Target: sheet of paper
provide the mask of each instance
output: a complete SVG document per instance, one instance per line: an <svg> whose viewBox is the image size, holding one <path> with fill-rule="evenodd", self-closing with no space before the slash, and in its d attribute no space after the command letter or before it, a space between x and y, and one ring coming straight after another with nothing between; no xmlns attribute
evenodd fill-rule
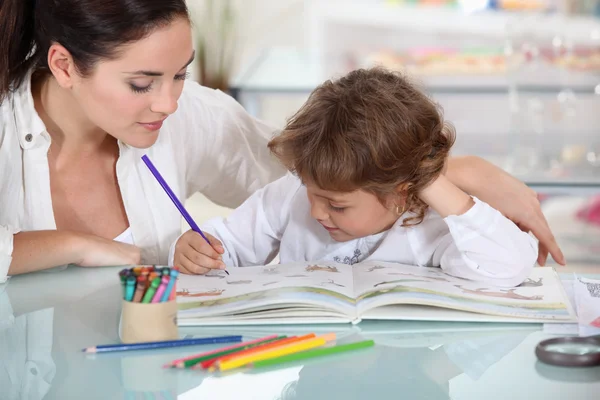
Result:
<svg viewBox="0 0 600 400"><path fill-rule="evenodd" d="M600 280L596 280L582 277L577 277L573 282L575 295L579 325L579 335L582 336L600 335Z"/></svg>
<svg viewBox="0 0 600 400"><path fill-rule="evenodd" d="M562 280L562 284L578 318L578 323L568 324L544 324L544 332L550 334L588 336L600 334L600 281L574 275Z"/></svg>
<svg viewBox="0 0 600 400"><path fill-rule="evenodd" d="M543 330L545 333L559 335L578 335L579 329L577 323L554 324L550 323L551 324L547 323L543 325ZM564 291L568 298L572 306L575 313L577 313L576 306L574 291L574 285L573 285L575 277L573 274L569 276L561 279L561 281Z"/></svg>

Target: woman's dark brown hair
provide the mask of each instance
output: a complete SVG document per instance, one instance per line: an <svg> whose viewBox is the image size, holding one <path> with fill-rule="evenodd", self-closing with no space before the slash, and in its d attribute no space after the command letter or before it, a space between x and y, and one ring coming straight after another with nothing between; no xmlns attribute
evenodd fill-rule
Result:
<svg viewBox="0 0 600 400"><path fill-rule="evenodd" d="M313 91L306 103L288 122L284 130L269 142L269 148L287 168L304 180L308 180L324 190L348 192L360 189L372 192L382 201L388 195L396 195L401 187L401 194L405 196L405 210L415 214L403 221L405 226L421 223L428 207L418 196L419 192L433 181L443 172L448 155L455 139L454 128L444 122L440 108L405 77L400 74L380 68L354 70L339 80L326 82Z"/></svg>
<svg viewBox="0 0 600 400"><path fill-rule="evenodd" d="M12 90L20 85L30 69L48 70L47 57L49 47L54 43L59 43L71 53L79 73L83 76L88 75L97 61L116 57L121 46L141 39L159 27L165 26L178 17L189 18L185 0L1 0L0 13L0 102Z"/></svg>

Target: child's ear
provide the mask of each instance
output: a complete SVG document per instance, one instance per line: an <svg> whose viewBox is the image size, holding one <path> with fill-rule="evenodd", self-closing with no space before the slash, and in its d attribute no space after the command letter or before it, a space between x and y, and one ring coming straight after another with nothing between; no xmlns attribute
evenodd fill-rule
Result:
<svg viewBox="0 0 600 400"><path fill-rule="evenodd" d="M405 198L407 193L410 186L410 183L402 183L395 188L395 194L398 196L402 196L400 197Z"/></svg>
<svg viewBox="0 0 600 400"><path fill-rule="evenodd" d="M401 184L396 187L393 192L388 195L386 202L386 206L390 209L394 209L397 207L403 208L402 207L405 203L407 195L407 184Z"/></svg>

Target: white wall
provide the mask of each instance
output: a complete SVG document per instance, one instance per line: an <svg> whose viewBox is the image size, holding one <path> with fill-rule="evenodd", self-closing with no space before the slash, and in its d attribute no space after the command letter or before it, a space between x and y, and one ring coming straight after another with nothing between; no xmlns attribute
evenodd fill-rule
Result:
<svg viewBox="0 0 600 400"><path fill-rule="evenodd" d="M257 58L262 50L272 46L289 46L304 47L304 31L303 27L304 11L304 0L233 0L237 11L238 45L240 50L233 68L233 76L247 68L252 61ZM197 192L186 203L186 207L195 220L199 224L214 216L227 216L231 210L215 205ZM193 16L200 14L207 0L186 0ZM282 124L283 118L280 111L274 111L270 122L278 125ZM193 80L198 78L197 63L193 63L189 71ZM189 226L182 220L182 228L188 230Z"/></svg>
<svg viewBox="0 0 600 400"><path fill-rule="evenodd" d="M238 44L239 48L238 55L233 68L233 75L240 73L240 68L247 67L249 63L259 55L262 50L272 46L295 46L300 47L304 46L304 31L303 27L304 11L304 0L233 0L237 14ZM187 0L188 6L193 15L199 15L208 0ZM192 64L190 72L193 79L197 77L196 65ZM212 0L216 2L225 0Z"/></svg>

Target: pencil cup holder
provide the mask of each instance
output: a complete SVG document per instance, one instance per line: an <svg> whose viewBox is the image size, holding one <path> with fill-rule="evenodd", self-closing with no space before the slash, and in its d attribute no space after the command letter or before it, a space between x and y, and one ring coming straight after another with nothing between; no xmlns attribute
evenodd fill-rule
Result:
<svg viewBox="0 0 600 400"><path fill-rule="evenodd" d="M138 303L122 300L121 328L121 341L124 343L132 343L174 340L179 339L177 323L177 304L176 300L159 303Z"/></svg>

